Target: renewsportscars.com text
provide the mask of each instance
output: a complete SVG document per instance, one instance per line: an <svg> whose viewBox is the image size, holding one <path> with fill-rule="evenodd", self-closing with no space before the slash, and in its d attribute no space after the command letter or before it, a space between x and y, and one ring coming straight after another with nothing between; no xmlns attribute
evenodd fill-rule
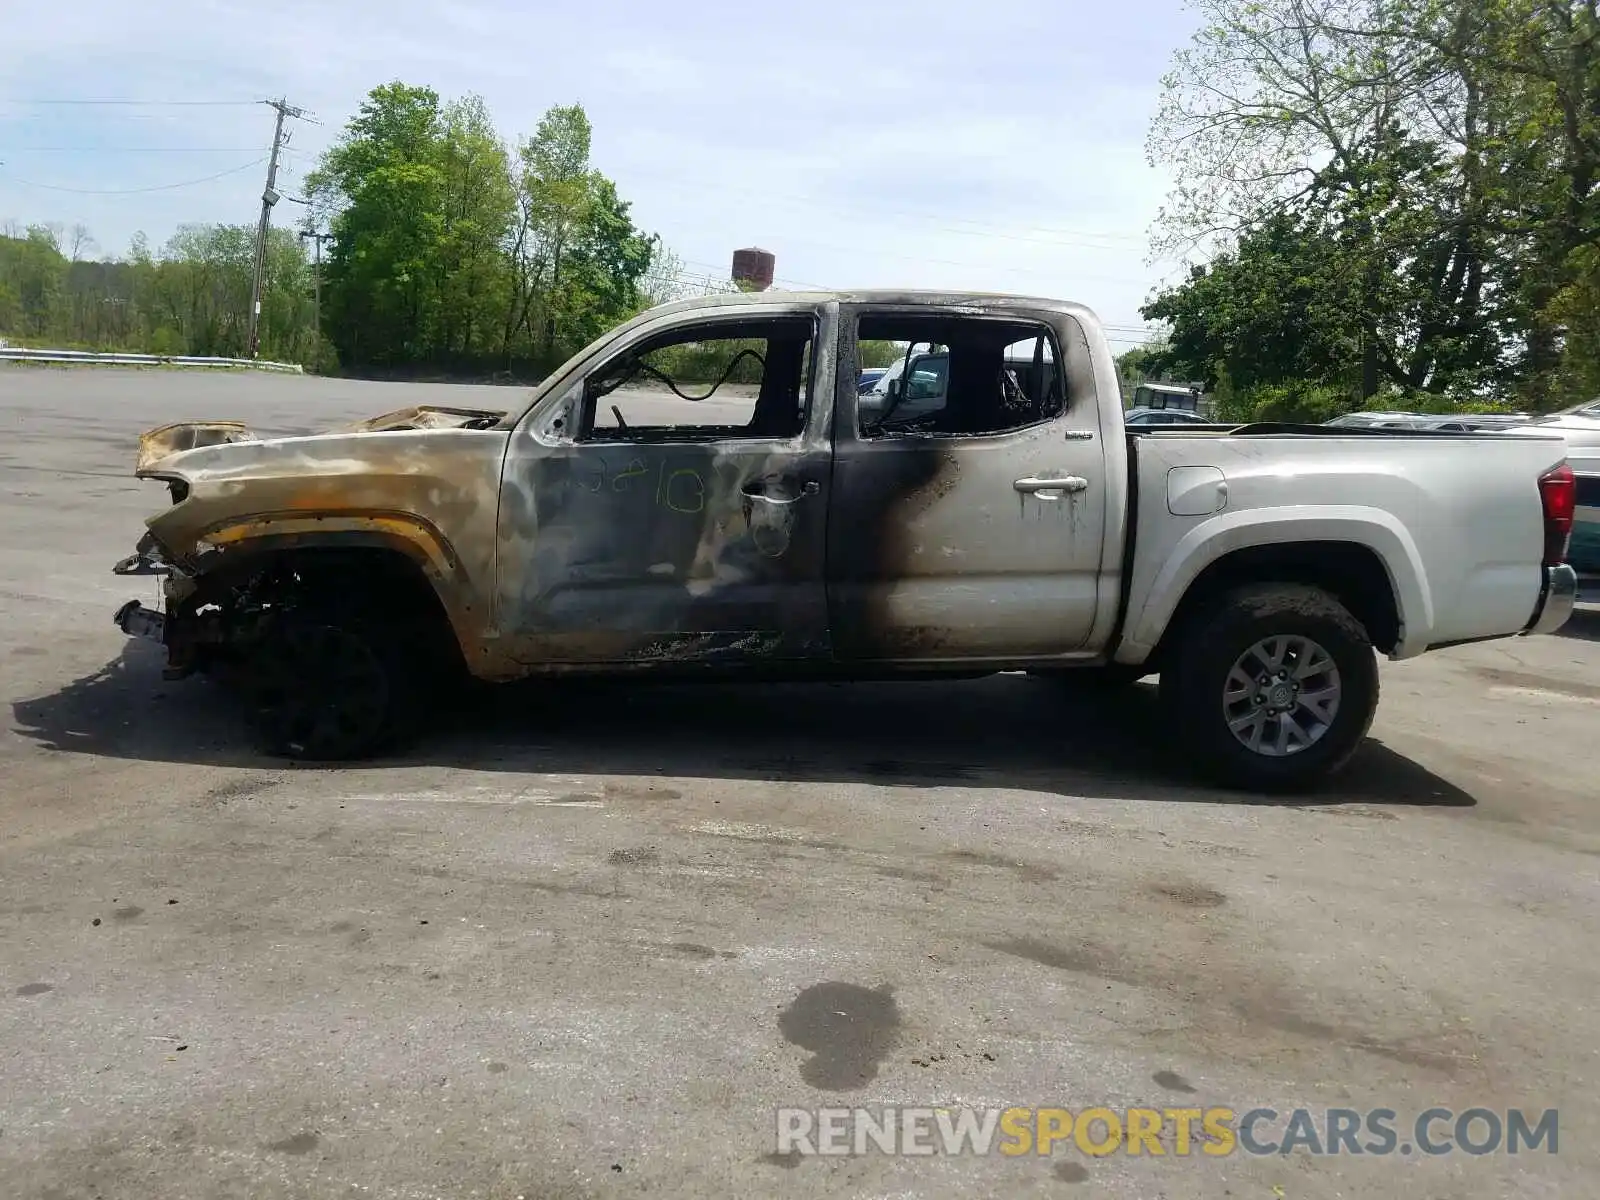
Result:
<svg viewBox="0 0 1600 1200"><path fill-rule="evenodd" d="M1558 1153L1559 1111L1430 1108L1407 1118L1392 1109L1302 1108L1282 1111L1262 1106L1239 1112L1231 1108L994 1108L912 1107L891 1105L872 1108L782 1108L776 1112L776 1152L782 1154L841 1156L880 1153L895 1155L1051 1155L1059 1150L1100 1157L1116 1154L1150 1157L1328 1155L1360 1156Z"/></svg>

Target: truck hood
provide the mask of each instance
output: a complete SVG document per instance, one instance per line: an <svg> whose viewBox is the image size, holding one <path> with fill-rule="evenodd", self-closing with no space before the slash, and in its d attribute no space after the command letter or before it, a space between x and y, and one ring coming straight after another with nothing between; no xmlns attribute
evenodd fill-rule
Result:
<svg viewBox="0 0 1600 1200"><path fill-rule="evenodd" d="M263 439L243 423L231 421L190 421L170 424L143 433L139 438L135 474L144 475L175 455L202 448L244 442L259 442ZM354 423L335 426L314 435L375 433L435 429L489 429L505 418L506 412L427 405L404 408ZM292 436L272 440L294 440Z"/></svg>

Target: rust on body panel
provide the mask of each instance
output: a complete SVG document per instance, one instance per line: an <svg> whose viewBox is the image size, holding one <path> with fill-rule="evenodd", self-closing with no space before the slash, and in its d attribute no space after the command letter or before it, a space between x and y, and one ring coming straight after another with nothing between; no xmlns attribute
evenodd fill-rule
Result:
<svg viewBox="0 0 1600 1200"><path fill-rule="evenodd" d="M147 522L175 613L192 613L208 598L206 583L263 552L346 546L397 549L417 564L444 609L468 668L484 679L507 679L543 671L696 669L761 664L961 657L996 640L975 615L971 589L1010 585L987 567L1032 537L1056 538L1077 519L1077 501L1051 507L1011 492L1012 464L982 436L859 438L838 424L855 421L854 321L839 314L854 304L1037 322L1046 303L975 295L859 293L716 300L665 306L609 333L556 373L525 408L507 413L424 404L305 437L261 438L237 422L189 422L156 429L142 437L136 469L145 477L174 480L174 505ZM585 375L677 316L760 321L773 313L806 314L814 320L809 403L803 429L794 437L722 437L690 428L675 440L579 440L573 388ZM1017 607L1004 620L1014 645L1026 614ZM1029 453L1049 466L1043 431Z"/></svg>
<svg viewBox="0 0 1600 1200"><path fill-rule="evenodd" d="M486 428L500 422L506 415L504 411L470 409L432 405L408 407L341 427L335 432L390 432L409 430L463 428Z"/></svg>
<svg viewBox="0 0 1600 1200"><path fill-rule="evenodd" d="M608 662L634 667L761 658L804 658L828 655L823 579L829 458L825 451L770 451L761 443L740 441L711 445L584 445L524 460L508 469L501 498L499 623L518 665L527 670Z"/></svg>
<svg viewBox="0 0 1600 1200"><path fill-rule="evenodd" d="M492 578L495 518L506 433L490 430L447 428L374 433L349 433L271 440L252 439L201 448L141 466L140 473L158 478L179 475L187 486L184 499L147 521L151 534L183 574L169 582L169 600L187 599L195 577L205 578L256 552L358 544L397 550L415 561L434 587L468 662L483 658L491 614L485 601Z"/></svg>
<svg viewBox="0 0 1600 1200"><path fill-rule="evenodd" d="M830 436L835 357L831 314L824 306L768 302L766 309L733 324L772 323L766 333L737 334L721 315L730 336L768 336L768 354L785 357L755 397L748 427L674 425L670 434L611 429L584 434L578 382L613 361L627 339L614 339L605 353L582 362L546 391L551 403L535 417L518 422L511 437L501 489L496 591L497 633L507 646L501 662L520 671L668 671L825 660L830 657L825 585L826 539L832 466ZM809 365L807 396L782 399ZM643 318L636 345L665 332ZM785 415L785 403L804 411Z"/></svg>
<svg viewBox="0 0 1600 1200"><path fill-rule="evenodd" d="M254 440L255 436L243 423L224 421L174 423L145 432L140 436L135 467L135 474L143 474L157 463L177 453L207 446Z"/></svg>

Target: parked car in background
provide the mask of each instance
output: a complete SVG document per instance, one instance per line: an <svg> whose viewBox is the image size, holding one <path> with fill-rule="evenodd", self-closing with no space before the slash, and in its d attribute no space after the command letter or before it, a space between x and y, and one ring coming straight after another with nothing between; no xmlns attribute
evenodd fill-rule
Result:
<svg viewBox="0 0 1600 1200"><path fill-rule="evenodd" d="M859 373L857 388L858 394L867 392L887 373L887 368L862 368Z"/></svg>
<svg viewBox="0 0 1600 1200"><path fill-rule="evenodd" d="M1177 410L1198 413L1202 407L1203 389L1199 384L1146 382L1135 386L1130 409Z"/></svg>
<svg viewBox="0 0 1600 1200"><path fill-rule="evenodd" d="M1208 419L1190 410L1171 408L1165 409L1138 408L1127 411L1124 418L1124 425L1131 427L1142 427L1168 425L1200 425L1209 424Z"/></svg>
<svg viewBox="0 0 1600 1200"><path fill-rule="evenodd" d="M1525 414L1440 414L1393 412L1357 412L1342 415L1324 423L1331 426L1353 428L1398 428L1447 432L1467 432L1506 429L1527 423L1530 418Z"/></svg>
<svg viewBox="0 0 1600 1200"><path fill-rule="evenodd" d="M1514 431L1536 435L1559 433L1565 438L1575 484L1575 507L1569 559L1579 572L1587 576L1600 576L1600 399L1572 407L1562 412L1534 419Z"/></svg>
<svg viewBox="0 0 1600 1200"><path fill-rule="evenodd" d="M1496 413L1492 414L1476 413L1450 417L1436 418L1442 421L1458 421L1464 425L1468 431L1484 431L1509 429L1529 422L1531 416L1526 413Z"/></svg>
<svg viewBox="0 0 1600 1200"><path fill-rule="evenodd" d="M901 422L911 421L946 406L949 362L947 353L934 350L918 352L916 346L910 346L906 355L898 359L867 388L858 390L860 411L879 419L887 415Z"/></svg>
<svg viewBox="0 0 1600 1200"><path fill-rule="evenodd" d="M1364 411L1345 414L1325 422L1328 426L1362 428L1415 428L1421 414L1398 412Z"/></svg>

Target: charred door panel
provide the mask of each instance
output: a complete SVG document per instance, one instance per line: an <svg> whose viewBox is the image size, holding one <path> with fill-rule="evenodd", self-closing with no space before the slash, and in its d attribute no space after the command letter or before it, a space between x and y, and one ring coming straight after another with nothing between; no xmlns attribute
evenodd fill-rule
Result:
<svg viewBox="0 0 1600 1200"><path fill-rule="evenodd" d="M531 420L513 433L502 485L496 622L512 659L528 671L584 664L638 667L735 666L776 659L827 658L830 653L824 573L831 456L808 429L793 437L640 442L548 440ZM831 349L824 378L833 377Z"/></svg>
<svg viewBox="0 0 1600 1200"><path fill-rule="evenodd" d="M502 503L502 629L519 643L514 656L531 666L545 661L602 662L619 659L647 663L748 656L797 657L828 653L822 572L829 463L826 455L744 442L712 447L583 445L556 449L509 465Z"/></svg>
<svg viewBox="0 0 1600 1200"><path fill-rule="evenodd" d="M1087 644L1095 624L1106 513L1106 482L1094 395L1068 395L1060 416L1001 433L911 432L872 437L857 432L854 388L843 385L855 376L855 315L846 309L842 321L834 480L829 539L831 621L836 658L866 660L937 661L1031 659L1070 654ZM1011 309L1002 320L1015 323L1025 316Z"/></svg>

